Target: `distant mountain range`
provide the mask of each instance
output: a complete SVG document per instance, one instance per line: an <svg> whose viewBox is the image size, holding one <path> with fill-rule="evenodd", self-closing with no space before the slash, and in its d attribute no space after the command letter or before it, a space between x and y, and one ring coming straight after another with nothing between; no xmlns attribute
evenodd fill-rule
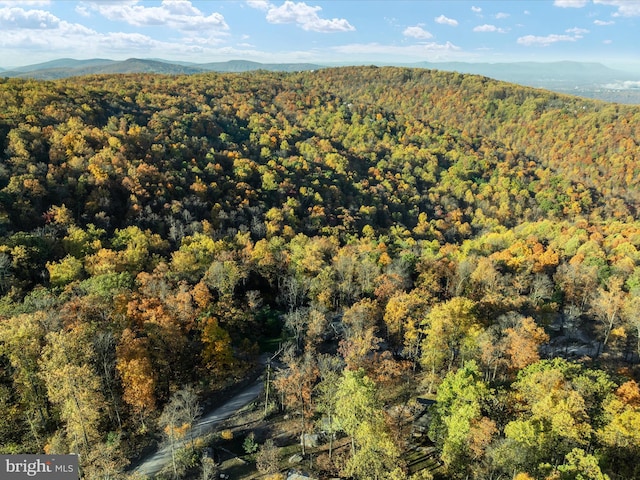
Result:
<svg viewBox="0 0 640 480"><path fill-rule="evenodd" d="M569 94L625 103L640 103L640 74L611 69L599 63L562 61L558 62L470 63L460 62L443 62L439 63L423 62L401 65L406 67L433 69L479 75L528 86L536 87ZM0 77L31 78L45 80L52 80L76 76L102 74L151 73L174 75L210 72L243 72L259 70L282 71L288 72L323 69L329 66L306 63L262 63L243 60L235 60L202 64L156 59L131 59L120 61L105 59L79 60L64 58L43 63L25 66L9 70L0 68Z"/></svg>
<svg viewBox="0 0 640 480"><path fill-rule="evenodd" d="M78 60L65 58L38 64L30 65L8 70L2 70L2 76L9 77L49 80L85 75L106 74L153 73L174 75L183 74L196 74L210 71L223 72L243 72L263 69L275 71L297 71L318 69L324 67L317 65L300 63L284 64L269 64L240 60L200 64L184 62L171 62L163 60L133 58L122 61L117 61L105 59Z"/></svg>

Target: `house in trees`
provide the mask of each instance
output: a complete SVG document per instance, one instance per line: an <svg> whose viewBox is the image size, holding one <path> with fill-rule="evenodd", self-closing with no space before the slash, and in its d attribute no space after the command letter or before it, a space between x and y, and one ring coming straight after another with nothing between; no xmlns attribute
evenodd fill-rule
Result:
<svg viewBox="0 0 640 480"><path fill-rule="evenodd" d="M415 418L413 422L413 437L422 437L422 435L428 431L432 416L431 417L430 411L431 407L435 404L435 400L424 398L418 398L417 402L419 409L416 413Z"/></svg>

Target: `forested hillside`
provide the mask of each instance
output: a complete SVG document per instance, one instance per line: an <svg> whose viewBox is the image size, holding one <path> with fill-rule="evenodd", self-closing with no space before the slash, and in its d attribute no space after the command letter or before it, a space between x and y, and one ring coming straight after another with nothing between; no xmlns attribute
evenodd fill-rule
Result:
<svg viewBox="0 0 640 480"><path fill-rule="evenodd" d="M353 67L294 73L205 74L189 76L103 75L50 82L0 79L0 449L1 453L79 452L85 478L118 478L143 444L173 429L162 414L178 392L192 385L203 397L249 372L260 351L286 338L290 345L274 383L278 405L300 420L299 433L322 426L352 440L348 449L316 460L318 475L363 478L639 478L640 441L640 211L640 108L568 97L469 75L416 69ZM434 397L429 430L441 465L433 471L411 469L405 454L412 439L410 415L418 397Z"/></svg>

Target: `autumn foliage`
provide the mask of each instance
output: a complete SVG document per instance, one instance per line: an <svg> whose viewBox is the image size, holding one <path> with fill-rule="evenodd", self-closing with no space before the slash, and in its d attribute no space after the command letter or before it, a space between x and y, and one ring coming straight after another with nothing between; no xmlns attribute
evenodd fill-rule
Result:
<svg viewBox="0 0 640 480"><path fill-rule="evenodd" d="M351 439L347 449L326 461L332 473L359 478L410 478L413 474L446 478L573 478L638 477L640 406L637 375L640 351L640 191L638 184L640 109L525 88L472 75L403 68L347 67L287 73L92 76L49 82L0 78L0 453L81 451L87 479L122 469L149 437L186 435L185 423L162 421L162 414L187 384L209 394L247 375L262 349L287 342L288 354L272 379L278 406L295 417L298 433L312 432L318 425ZM417 413L416 398L436 397L429 436L437 448L439 471L414 473L403 454L412 439L409 419Z"/></svg>

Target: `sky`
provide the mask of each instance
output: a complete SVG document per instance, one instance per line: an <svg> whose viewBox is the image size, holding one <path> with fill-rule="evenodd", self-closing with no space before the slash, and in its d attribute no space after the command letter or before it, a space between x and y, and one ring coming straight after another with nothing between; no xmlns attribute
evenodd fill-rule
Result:
<svg viewBox="0 0 640 480"><path fill-rule="evenodd" d="M500 1L432 0L395 1L343 0L322 1L318 0L103 0L97 1L49 0L0 0L0 67L7 68L44 62L60 58L124 60L128 58L149 58L204 63L241 59L265 63L374 64L457 61L473 62L552 61L565 60L599 62L615 68L640 71L640 0L504 0Z"/></svg>

